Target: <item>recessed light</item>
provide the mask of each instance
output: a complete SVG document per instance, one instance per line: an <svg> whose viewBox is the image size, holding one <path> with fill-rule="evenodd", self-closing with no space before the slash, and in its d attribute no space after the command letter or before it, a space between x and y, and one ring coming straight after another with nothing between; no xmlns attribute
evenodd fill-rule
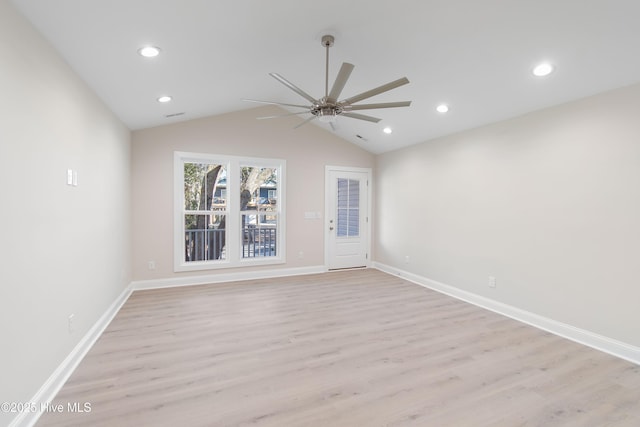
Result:
<svg viewBox="0 0 640 427"><path fill-rule="evenodd" d="M153 46L146 46L139 49L138 52L141 56L149 58L155 57L159 55L160 51L161 50L157 47Z"/></svg>
<svg viewBox="0 0 640 427"><path fill-rule="evenodd" d="M170 96L162 96L158 98L157 97L157 101L161 103L166 103L171 101L172 99L172 97Z"/></svg>
<svg viewBox="0 0 640 427"><path fill-rule="evenodd" d="M437 106L436 109L439 113L445 113L449 111L449 109L448 105L444 104L441 104Z"/></svg>
<svg viewBox="0 0 640 427"><path fill-rule="evenodd" d="M387 134L390 134L394 131L389 127L385 127L383 130L383 132Z"/></svg>
<svg viewBox="0 0 640 427"><path fill-rule="evenodd" d="M554 68L551 64L547 63L541 63L534 68L532 72L535 76L542 77L546 76L553 72Z"/></svg>

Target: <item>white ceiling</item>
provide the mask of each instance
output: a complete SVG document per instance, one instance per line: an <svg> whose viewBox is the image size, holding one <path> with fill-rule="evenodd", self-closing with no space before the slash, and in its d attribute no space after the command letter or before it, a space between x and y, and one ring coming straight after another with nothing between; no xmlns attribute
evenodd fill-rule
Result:
<svg viewBox="0 0 640 427"><path fill-rule="evenodd" d="M322 35L330 33L337 39L330 53L330 85L343 61L356 65L342 94L345 98L405 76L411 83L364 102L414 101L408 108L361 111L384 119L378 124L340 117L338 135L375 153L384 152L619 87L640 81L640 0L332 0L316 1L300 0L13 0L13 2L132 131L184 120L257 107L241 99L250 98L298 104L307 102L267 74L275 71L315 97L324 94L325 52L319 41ZM543 60L554 63L556 71L545 79L531 76L532 67ZM151 60L140 57L136 50L148 43L162 48L162 55ZM170 104L159 104L155 98L166 93L175 98ZM434 110L442 102L450 104L450 112L443 115ZM385 125L395 129L390 136L381 132ZM176 112L184 115L166 118Z"/></svg>

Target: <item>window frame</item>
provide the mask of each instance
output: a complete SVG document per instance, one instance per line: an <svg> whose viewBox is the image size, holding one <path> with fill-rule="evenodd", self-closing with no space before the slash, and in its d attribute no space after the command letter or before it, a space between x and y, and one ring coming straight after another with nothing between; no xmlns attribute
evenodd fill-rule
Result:
<svg viewBox="0 0 640 427"><path fill-rule="evenodd" d="M286 263L286 217L285 212L286 184L286 163L285 159L261 158L175 151L174 159L174 272L180 272L210 270L225 268L246 267L279 264ZM227 171L226 184L226 222L225 259L221 260L185 261L185 223L184 218L187 213L184 197L184 163L212 163L224 165ZM278 173L276 215L276 255L267 257L243 258L240 200L240 179L242 166L265 167L277 169Z"/></svg>

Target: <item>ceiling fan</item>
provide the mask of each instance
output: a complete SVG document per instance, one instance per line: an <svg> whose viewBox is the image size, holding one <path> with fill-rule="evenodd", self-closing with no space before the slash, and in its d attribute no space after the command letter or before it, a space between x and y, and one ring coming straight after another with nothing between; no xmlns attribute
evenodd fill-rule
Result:
<svg viewBox="0 0 640 427"><path fill-rule="evenodd" d="M305 121L294 127L295 129L317 118L322 122L329 122L335 131L333 123L339 115L340 116L377 123L382 119L353 112L355 111L373 109L404 107L410 106L411 101L365 104L353 105L358 102L407 84L409 80L405 77L345 99L339 100L340 95L355 66L346 62L342 64L331 90L329 92L329 79L328 75L329 65L329 49L334 43L335 38L331 35L324 35L320 42L326 49L325 95L317 100L277 73L268 74L310 102L312 105L302 105L250 99L245 99L245 101L299 108L305 109L305 111L275 116L259 117L259 119L265 119L304 114L312 114Z"/></svg>

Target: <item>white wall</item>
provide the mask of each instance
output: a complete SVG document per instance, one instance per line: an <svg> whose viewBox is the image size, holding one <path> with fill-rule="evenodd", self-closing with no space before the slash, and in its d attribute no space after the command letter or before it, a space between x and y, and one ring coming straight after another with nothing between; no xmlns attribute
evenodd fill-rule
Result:
<svg viewBox="0 0 640 427"><path fill-rule="evenodd" d="M89 329L130 282L130 133L105 107L57 54L16 11L8 0L0 0L0 180L2 191L0 258L2 265L0 269L0 402L28 402ZM79 186L66 186L67 168L78 170ZM68 334L67 317L75 313L76 329L74 334ZM15 414L0 413L0 425L7 425Z"/></svg>
<svg viewBox="0 0 640 427"><path fill-rule="evenodd" d="M640 284L640 89L640 85L621 89L499 123L381 155L377 158L376 261L564 323L636 346L640 346ZM496 277L497 287L492 289L487 286L489 275Z"/></svg>
<svg viewBox="0 0 640 427"><path fill-rule="evenodd" d="M324 216L324 181L325 165L364 167L372 168L375 161L373 155L317 126L309 124L295 130L291 129L302 121L296 117L286 117L269 120L257 120L256 117L282 114L284 110L269 106L183 122L134 132L132 158L133 196L133 271L134 281L150 281L232 273L240 269L222 269L205 271L173 273L173 152L178 151L286 159L287 264L266 267L242 268L242 272L254 270L314 267L324 265L324 220L304 218L304 212L321 212ZM155 261L156 270L148 270L148 261Z"/></svg>

